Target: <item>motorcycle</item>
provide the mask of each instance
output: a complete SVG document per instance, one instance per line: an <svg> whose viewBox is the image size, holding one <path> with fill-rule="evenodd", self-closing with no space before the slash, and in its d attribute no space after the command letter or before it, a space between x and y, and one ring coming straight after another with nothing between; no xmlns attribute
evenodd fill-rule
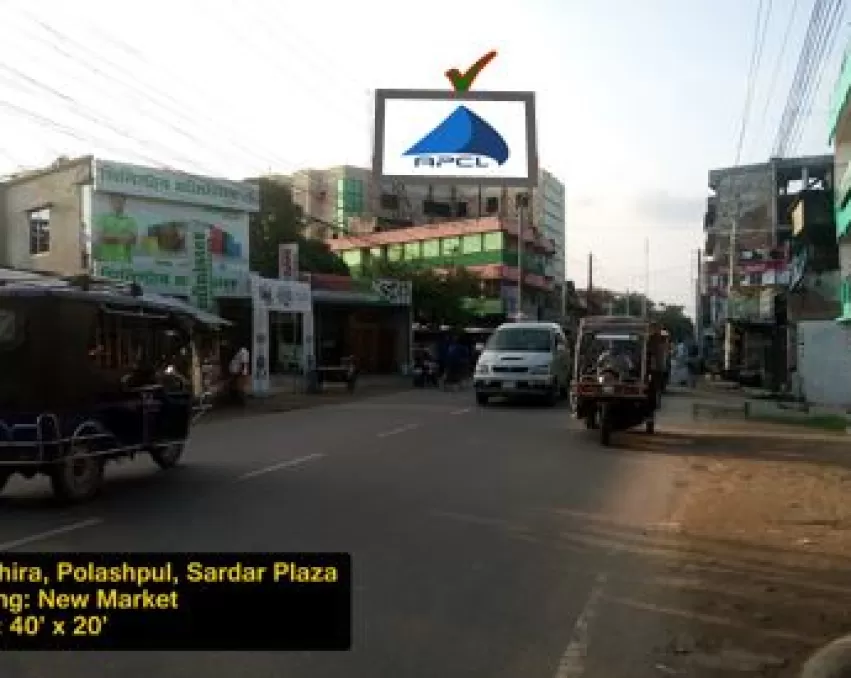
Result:
<svg viewBox="0 0 851 678"><path fill-rule="evenodd" d="M429 386L437 386L439 382L438 368L435 362L428 360L416 361L412 369L413 378L413 384L415 388L423 388Z"/></svg>

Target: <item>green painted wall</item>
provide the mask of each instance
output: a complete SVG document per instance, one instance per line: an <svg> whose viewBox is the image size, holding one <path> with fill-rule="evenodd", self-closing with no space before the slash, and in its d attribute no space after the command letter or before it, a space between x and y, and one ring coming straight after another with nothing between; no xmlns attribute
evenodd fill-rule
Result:
<svg viewBox="0 0 851 678"><path fill-rule="evenodd" d="M851 322L851 276L847 276L842 282L842 285L840 289L840 300L842 312L840 319L845 322Z"/></svg>

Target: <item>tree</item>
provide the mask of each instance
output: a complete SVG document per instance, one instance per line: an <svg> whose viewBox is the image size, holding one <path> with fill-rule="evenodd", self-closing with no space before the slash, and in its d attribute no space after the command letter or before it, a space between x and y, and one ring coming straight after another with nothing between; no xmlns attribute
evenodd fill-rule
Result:
<svg viewBox="0 0 851 678"><path fill-rule="evenodd" d="M672 305L660 304L658 309L653 312L652 318L669 331L672 341L677 342L691 340L694 336L694 326L691 318L684 314L684 307L680 305Z"/></svg>
<svg viewBox="0 0 851 678"><path fill-rule="evenodd" d="M692 319L685 315L684 307L676 305L658 304L647 298L647 306L650 318L666 328L670 333L673 341L677 342L692 339L694 332ZM634 292L622 293L598 288L593 290L594 301L597 306L598 311L605 314L641 317L644 309L645 295Z"/></svg>
<svg viewBox="0 0 851 678"><path fill-rule="evenodd" d="M473 316L464 303L465 298L478 297L480 293L480 278L462 267L454 267L448 270L438 271L403 262L392 262L384 260L373 260L365 271L368 276L375 278L387 278L410 281L412 285L412 300L414 316L417 322L432 326L448 325L454 327L462 327L470 323Z"/></svg>
<svg viewBox="0 0 851 678"><path fill-rule="evenodd" d="M276 278L278 274L278 252L280 244L297 243L299 247L299 267L301 271L321 273L349 274L348 265L321 241L304 236L305 221L300 207L293 202L291 190L289 186L273 179L262 178L259 182L260 202L260 212L250 215L249 232L250 268L264 277Z"/></svg>

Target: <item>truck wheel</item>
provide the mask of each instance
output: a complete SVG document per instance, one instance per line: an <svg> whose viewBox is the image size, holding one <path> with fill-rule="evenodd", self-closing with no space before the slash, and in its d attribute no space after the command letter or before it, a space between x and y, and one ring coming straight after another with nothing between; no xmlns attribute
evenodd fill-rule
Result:
<svg viewBox="0 0 851 678"><path fill-rule="evenodd" d="M486 406L489 401L489 395L482 393L476 393L476 401L478 405L482 406Z"/></svg>
<svg viewBox="0 0 851 678"><path fill-rule="evenodd" d="M608 405L604 405L601 410L599 426L600 430L600 441L603 446L609 446L611 441L612 424L610 415Z"/></svg>
<svg viewBox="0 0 851 678"><path fill-rule="evenodd" d="M68 502L78 502L90 499L101 489L104 475L104 464L101 458L93 456L87 456L90 448L78 444L70 446L66 457L60 461L50 470L49 475L53 493L58 499Z"/></svg>
<svg viewBox="0 0 851 678"><path fill-rule="evenodd" d="M590 410L587 415L585 419L585 423L586 429L592 430L597 428L597 411L596 407Z"/></svg>
<svg viewBox="0 0 851 678"><path fill-rule="evenodd" d="M150 453L151 457L157 466L164 470L172 468L178 464L183 453L185 447L184 443L175 443L170 445L153 449Z"/></svg>

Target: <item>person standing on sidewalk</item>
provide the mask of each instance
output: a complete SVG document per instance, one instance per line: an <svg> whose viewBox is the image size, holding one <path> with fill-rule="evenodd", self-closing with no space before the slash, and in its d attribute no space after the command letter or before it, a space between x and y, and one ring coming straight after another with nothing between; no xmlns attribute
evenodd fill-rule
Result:
<svg viewBox="0 0 851 678"><path fill-rule="evenodd" d="M697 380L700 370L700 360L697 344L692 344L688 350L687 366L688 376L688 384L689 388L694 389L697 385Z"/></svg>
<svg viewBox="0 0 851 678"><path fill-rule="evenodd" d="M230 381L230 391L234 402L243 406L246 402L247 382L250 371L250 354L248 349L243 344L236 352L231 360L229 365Z"/></svg>

